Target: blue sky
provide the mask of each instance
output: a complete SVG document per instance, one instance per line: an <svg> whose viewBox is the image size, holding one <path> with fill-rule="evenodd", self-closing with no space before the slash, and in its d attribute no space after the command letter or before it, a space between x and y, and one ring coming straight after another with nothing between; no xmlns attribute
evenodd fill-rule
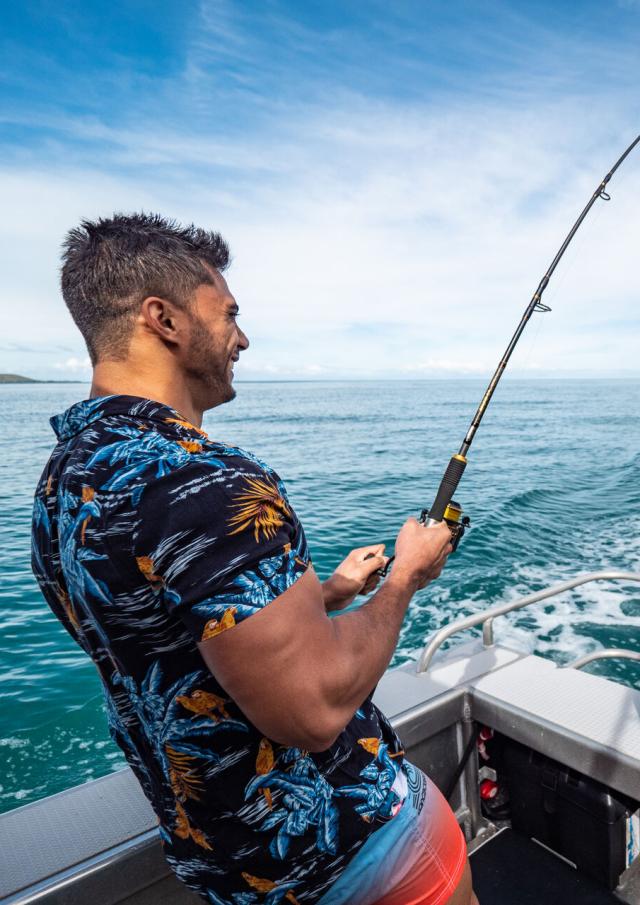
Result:
<svg viewBox="0 0 640 905"><path fill-rule="evenodd" d="M240 302L243 326L253 342L237 373L247 378L475 376L492 369L550 258L599 180L640 129L640 0L568 3L356 2L61 2L28 2L4 8L0 55L0 189L3 199L0 370L51 378L87 375L86 352L58 294L58 253L63 234L80 219L122 210L156 210L224 232L235 256L228 278ZM513 359L513 374L640 374L637 251L640 234L640 152L635 152L612 183L612 204L598 204L547 292L554 313L535 319Z"/></svg>

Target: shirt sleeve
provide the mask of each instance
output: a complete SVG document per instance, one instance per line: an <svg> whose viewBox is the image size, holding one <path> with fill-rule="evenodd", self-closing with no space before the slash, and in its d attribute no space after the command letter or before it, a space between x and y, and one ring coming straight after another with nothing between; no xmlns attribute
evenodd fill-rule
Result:
<svg viewBox="0 0 640 905"><path fill-rule="evenodd" d="M137 524L132 542L138 571L163 600L168 610L180 618L196 641L205 641L234 626L263 608L289 588L308 567L309 559L304 532L287 498L285 489L275 472L260 469L251 462L248 468L229 467L216 471L197 465L162 477L145 487L139 503Z"/></svg>

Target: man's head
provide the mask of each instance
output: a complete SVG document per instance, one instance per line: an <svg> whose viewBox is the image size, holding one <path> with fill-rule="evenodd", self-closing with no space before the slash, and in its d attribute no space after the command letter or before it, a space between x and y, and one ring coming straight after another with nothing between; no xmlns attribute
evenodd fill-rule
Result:
<svg viewBox="0 0 640 905"><path fill-rule="evenodd" d="M236 324L237 306L222 275L229 262L229 249L220 234L191 226L183 227L158 215L141 213L83 222L68 233L63 247L62 294L72 316L85 339L93 366L106 362L122 362L156 355L159 366L168 360L179 369L200 396L205 408L226 401L235 395L231 386L233 362L249 342Z"/></svg>

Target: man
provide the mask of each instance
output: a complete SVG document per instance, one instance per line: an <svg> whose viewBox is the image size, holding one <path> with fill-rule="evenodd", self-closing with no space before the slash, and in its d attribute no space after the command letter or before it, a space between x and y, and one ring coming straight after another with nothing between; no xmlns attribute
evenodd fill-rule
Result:
<svg viewBox="0 0 640 905"><path fill-rule="evenodd" d="M84 223L66 237L62 274L63 297L87 344L94 368L91 397L51 420L59 441L38 485L34 511L33 567L46 599L65 627L96 663L104 688L109 726L157 814L166 858L180 879L214 905L297 903L466 903L473 902L464 842L449 807L426 777L404 761L399 739L369 697L393 655L404 613L414 592L439 574L451 549L447 526L426 529L410 518L397 537L394 569L379 591L361 609L330 619L326 611L341 608L377 584L377 572L386 561L382 544L356 549L323 585L312 568L304 535L278 475L249 453L209 438L201 429L203 411L233 399L233 366L249 342L237 323L238 307L223 277L229 250L220 235L142 214Z"/></svg>

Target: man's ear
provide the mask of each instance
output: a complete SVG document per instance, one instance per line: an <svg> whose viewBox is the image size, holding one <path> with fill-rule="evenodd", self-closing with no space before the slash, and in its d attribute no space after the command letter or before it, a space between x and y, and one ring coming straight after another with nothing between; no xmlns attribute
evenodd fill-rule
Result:
<svg viewBox="0 0 640 905"><path fill-rule="evenodd" d="M144 299L140 309L140 316L146 328L165 342L175 344L180 340L182 333L182 323L184 312L173 303L160 297L152 296Z"/></svg>

